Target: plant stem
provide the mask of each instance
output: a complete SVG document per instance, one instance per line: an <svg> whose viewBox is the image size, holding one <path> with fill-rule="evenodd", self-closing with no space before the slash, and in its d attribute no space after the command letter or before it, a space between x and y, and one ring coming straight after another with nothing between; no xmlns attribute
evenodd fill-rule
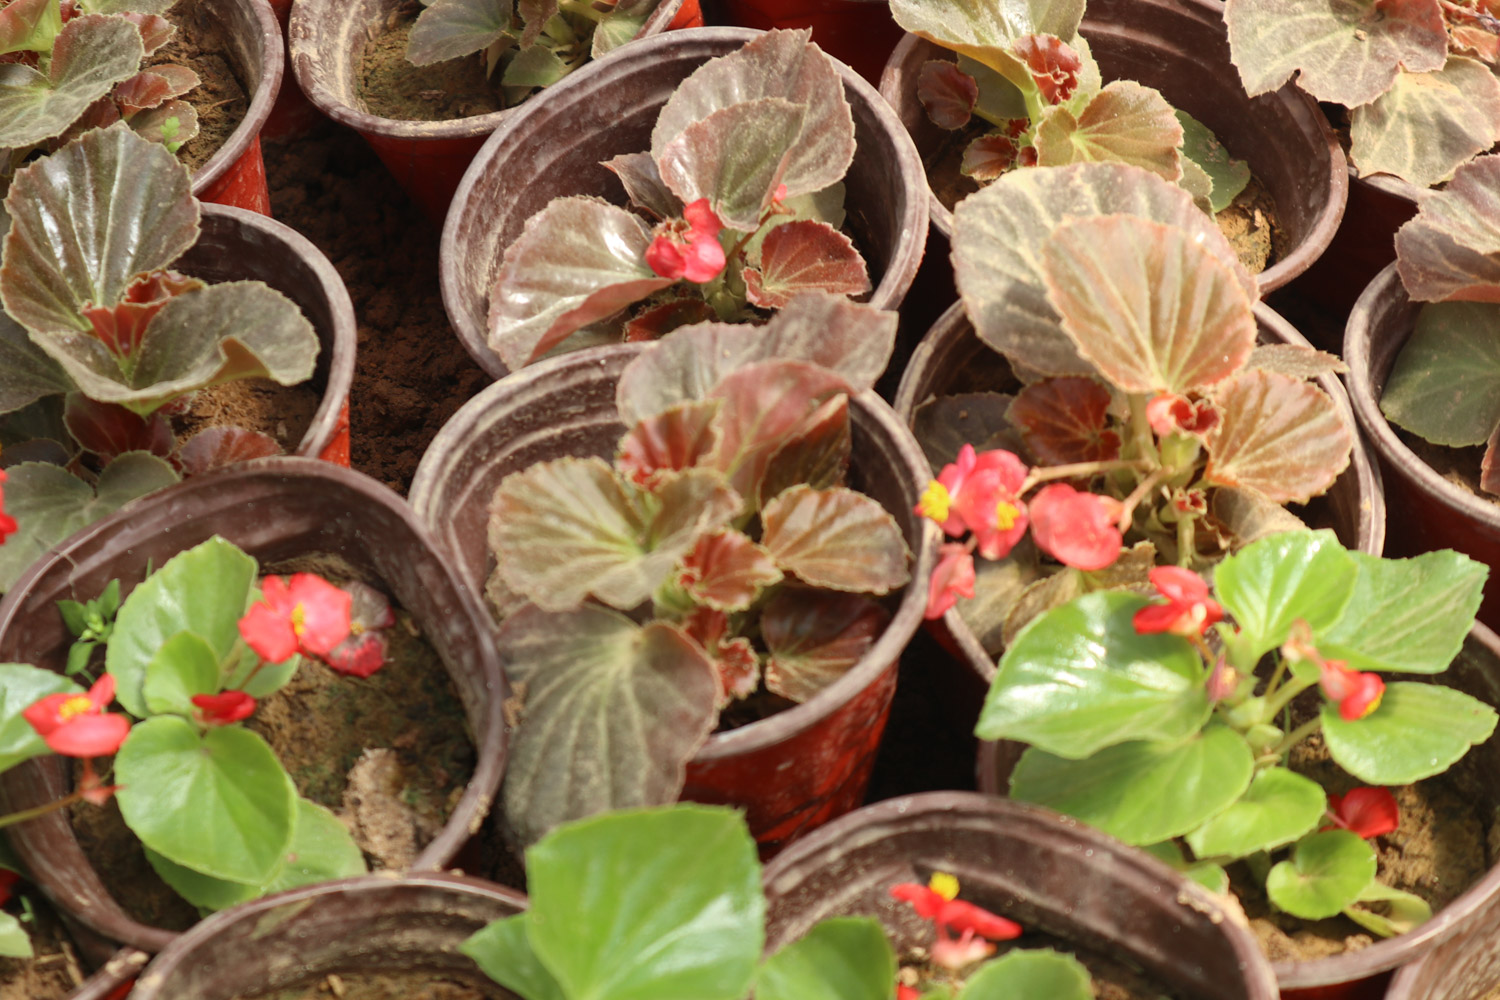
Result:
<svg viewBox="0 0 1500 1000"><path fill-rule="evenodd" d="M1196 553L1196 515L1190 515L1184 514L1177 523L1178 565L1185 568L1190 568L1193 557Z"/></svg>
<svg viewBox="0 0 1500 1000"><path fill-rule="evenodd" d="M1279 683L1285 674L1288 666L1288 661L1283 657L1277 656L1277 664L1267 685L1265 694L1268 697L1274 694Z"/></svg>
<svg viewBox="0 0 1500 1000"><path fill-rule="evenodd" d="M1317 683L1315 680L1302 680L1293 676L1273 695L1267 697L1265 716L1267 720L1271 719L1294 698L1303 691Z"/></svg>
<svg viewBox="0 0 1500 1000"><path fill-rule="evenodd" d="M76 791L63 798L39 806L0 816L0 828L37 818L58 810L69 807L83 800L82 792Z"/></svg>
<svg viewBox="0 0 1500 1000"><path fill-rule="evenodd" d="M1169 471L1162 467L1158 467L1139 483L1123 502L1122 509L1117 525L1118 530L1123 534L1129 530L1133 522L1134 511L1141 501L1148 493L1166 477Z"/></svg>
<svg viewBox="0 0 1500 1000"><path fill-rule="evenodd" d="M1077 463L1032 469L1016 494L1021 495L1040 483L1052 480L1095 475L1106 472L1124 469L1143 471L1152 467L1152 463L1146 460L1132 459Z"/></svg>
<svg viewBox="0 0 1500 1000"><path fill-rule="evenodd" d="M1144 394L1129 394L1128 398L1131 412L1130 420L1131 430L1134 436L1136 449L1142 459L1152 459L1154 464L1160 464L1160 455L1151 431L1146 411L1149 400Z"/></svg>
<svg viewBox="0 0 1500 1000"><path fill-rule="evenodd" d="M1321 715L1318 715L1289 733L1267 752L1275 755L1279 758L1288 752L1291 748L1304 739L1321 729Z"/></svg>

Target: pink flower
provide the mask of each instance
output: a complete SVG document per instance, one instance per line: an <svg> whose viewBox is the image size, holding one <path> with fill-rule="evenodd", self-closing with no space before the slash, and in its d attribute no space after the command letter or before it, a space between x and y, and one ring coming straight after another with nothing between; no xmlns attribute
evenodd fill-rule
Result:
<svg viewBox="0 0 1500 1000"><path fill-rule="evenodd" d="M199 710L197 716L200 723L206 726L217 726L230 724L248 718L255 710L256 700L245 692L237 690L229 690L215 695L203 694L192 696L191 703Z"/></svg>
<svg viewBox="0 0 1500 1000"><path fill-rule="evenodd" d="M974 598L975 568L967 546L961 543L946 543L940 547L940 558L931 575L925 618L934 619L941 617L955 604L958 597Z"/></svg>
<svg viewBox="0 0 1500 1000"><path fill-rule="evenodd" d="M1330 700L1338 703L1340 717L1346 721L1357 721L1374 712L1379 706L1384 690L1384 681L1376 674L1351 670L1343 660L1325 660L1320 663L1321 673L1319 683L1325 696Z"/></svg>
<svg viewBox="0 0 1500 1000"><path fill-rule="evenodd" d="M996 941L1009 940L1019 936L1023 931L1020 925L977 906L957 899L958 881L951 874L935 872L926 886L916 883L901 883L891 886L889 893L894 898L912 905L919 917L933 921L937 930L937 939L931 949L933 961L955 970L987 956L995 950L984 939ZM956 939L951 936L956 932L961 936Z"/></svg>
<svg viewBox="0 0 1500 1000"><path fill-rule="evenodd" d="M395 624L395 615L385 594L370 585L355 580L344 588L351 597L350 621L348 635L322 658L334 671L367 679L385 663L388 645L383 631Z"/></svg>
<svg viewBox="0 0 1500 1000"><path fill-rule="evenodd" d="M1368 839L1391 833L1399 827L1399 809L1393 794L1385 787L1356 787L1343 796L1328 792L1329 813L1335 825Z"/></svg>
<svg viewBox="0 0 1500 1000"><path fill-rule="evenodd" d="M1199 575L1181 567L1165 566L1151 569L1149 575L1152 584L1168 603L1150 605L1137 611L1132 622L1138 634L1162 633L1167 632L1185 637L1203 634L1207 627L1223 618L1223 609L1219 604L1208 597L1208 585Z"/></svg>
<svg viewBox="0 0 1500 1000"><path fill-rule="evenodd" d="M930 948L930 955L934 964L950 970L961 970L992 955L996 950L995 946L971 930L965 930L957 940L941 933Z"/></svg>
<svg viewBox="0 0 1500 1000"><path fill-rule="evenodd" d="M261 582L264 600L254 604L238 623L241 636L256 653L269 662L281 663L298 651L317 657L326 655L349 635L351 626L350 612L352 599L349 593L310 573L299 573L292 576L289 583L278 576L268 576Z"/></svg>
<svg viewBox="0 0 1500 1000"><path fill-rule="evenodd" d="M965 444L954 462L945 466L924 492L915 512L939 523L947 535L960 538L966 530L974 532L980 554L990 560L1004 558L1024 535L1028 524L1027 511L1018 494L1028 475L1027 466L1013 453L999 448L976 454L972 445Z"/></svg>
<svg viewBox="0 0 1500 1000"><path fill-rule="evenodd" d="M1113 564L1121 550L1123 539L1114 522L1120 516L1122 505L1112 498L1081 492L1064 483L1054 483L1043 488L1032 499L1030 505L1033 538L1039 548L1066 565L1086 571L1095 571Z"/></svg>
<svg viewBox="0 0 1500 1000"><path fill-rule="evenodd" d="M53 752L64 756L84 758L114 754L130 732L131 724L126 716L115 713L106 713L102 710L115 698L115 678L106 672L85 694L57 693L44 697L24 710L22 714Z"/></svg>
<svg viewBox="0 0 1500 1000"><path fill-rule="evenodd" d="M1148 423L1155 434L1162 438L1174 433L1201 435L1216 426L1219 420L1219 413L1208 400L1193 401L1180 395L1164 393L1156 396L1147 403L1146 412Z"/></svg>
<svg viewBox="0 0 1500 1000"><path fill-rule="evenodd" d="M717 237L723 226L713 211L707 198L700 198L684 207L685 232L682 221L672 220L658 226L653 240L645 254L646 262L655 274L674 280L686 279L699 284L711 281L723 271L727 259Z"/></svg>
<svg viewBox="0 0 1500 1000"><path fill-rule="evenodd" d="M0 470L0 544L4 544L7 537L18 530L18 524L15 519L4 511L4 503L3 484L6 480L7 476L4 470Z"/></svg>

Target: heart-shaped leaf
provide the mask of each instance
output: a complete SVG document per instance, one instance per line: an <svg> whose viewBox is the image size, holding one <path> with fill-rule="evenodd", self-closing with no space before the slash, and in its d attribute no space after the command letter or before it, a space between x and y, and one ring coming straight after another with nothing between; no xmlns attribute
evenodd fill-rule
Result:
<svg viewBox="0 0 1500 1000"><path fill-rule="evenodd" d="M1439 0L1328 0L1312 5L1291 0L1228 0L1224 13L1233 60L1247 92L1253 97L1277 89L1297 73L1297 85L1317 99L1353 107L1372 102L1389 88L1403 66L1414 73L1440 69L1447 55L1448 39Z"/></svg>
<svg viewBox="0 0 1500 1000"><path fill-rule="evenodd" d="M1012 51L1013 43L1029 35L1053 35L1063 42L1072 44L1084 11L1084 0L1066 0L1059 2L1032 0L1010 3L980 3L956 4L942 0L892 0L891 12L897 23L911 33L968 57L1000 73L1016 86L1035 90L1029 67Z"/></svg>
<svg viewBox="0 0 1500 1000"><path fill-rule="evenodd" d="M507 824L521 842L530 844L557 824L608 810L669 803L680 793L687 763L713 729L719 685L713 667L698 645L675 628L659 622L642 627L611 610L587 604L575 611L552 614L530 605L508 618L499 631L499 646L512 682L525 690L524 716L514 735L503 791Z"/></svg>
<svg viewBox="0 0 1500 1000"><path fill-rule="evenodd" d="M74 387L64 370L31 341L25 330L7 315L0 312L0 414L13 412L27 406L44 396L70 392Z"/></svg>
<svg viewBox="0 0 1500 1000"><path fill-rule="evenodd" d="M192 718L194 709L190 699L195 695L216 694L220 689L220 661L213 648L203 638L184 630L165 641L146 668L141 690L147 708L152 715L171 714Z"/></svg>
<svg viewBox="0 0 1500 1000"><path fill-rule="evenodd" d="M683 561L682 583L695 602L722 611L737 611L747 609L756 599L762 590L779 582L783 578L770 552L739 531L730 530L703 536Z"/></svg>
<svg viewBox="0 0 1500 1000"><path fill-rule="evenodd" d="M177 864L217 878L254 885L263 884L280 865L292 839L297 795L291 780L269 746L257 734L238 726L213 727L201 735L194 724L176 716L163 714L136 724L115 757L115 776L123 787L115 795L125 821L145 846Z"/></svg>
<svg viewBox="0 0 1500 1000"><path fill-rule="evenodd" d="M1076 162L1121 162L1139 166L1173 182L1182 176L1180 148L1184 132L1171 105L1156 90L1131 81L1114 81L1101 90L1077 113L1060 104L1047 108L1034 133L1039 166L1060 166Z"/></svg>
<svg viewBox="0 0 1500 1000"><path fill-rule="evenodd" d="M1252 304L1233 271L1199 245L1190 232L1135 216L1111 215L1076 220L1059 225L1041 249L1041 262L1049 299L1080 356L1095 365L1111 383L1130 393L1169 392L1180 394L1220 382L1245 365L1257 336Z"/></svg>
<svg viewBox="0 0 1500 1000"><path fill-rule="evenodd" d="M1202 727L1212 709L1203 688L1204 671L1199 654L1180 635L1137 633L1131 618L1148 600L1135 594L1101 591L1085 595L1038 618L1009 645L982 708L976 732L983 739L1017 739L1067 758L1084 758L1109 745L1140 739L1180 740Z"/></svg>
<svg viewBox="0 0 1500 1000"><path fill-rule="evenodd" d="M0 773L27 759L52 753L41 736L22 716L22 711L43 698L56 693L83 694L83 689L60 674L26 664L4 663L0 665Z"/></svg>
<svg viewBox="0 0 1500 1000"><path fill-rule="evenodd" d="M130 118L129 125L135 133L148 141L166 146L168 150L177 149L197 136L200 130L197 113L193 105L181 100L171 100L156 108L139 112Z"/></svg>
<svg viewBox="0 0 1500 1000"><path fill-rule="evenodd" d="M952 62L945 60L929 60L923 63L918 75L917 94L930 120L941 128L951 130L961 129L969 122L980 95L980 88L975 79Z"/></svg>
<svg viewBox="0 0 1500 1000"><path fill-rule="evenodd" d="M516 370L542 356L582 327L612 315L674 282L656 275L644 261L652 236L639 216L592 197L558 198L527 221L521 236L507 248L489 300L488 343L511 369Z"/></svg>
<svg viewBox="0 0 1500 1000"><path fill-rule="evenodd" d="M283 454L280 444L269 435L239 427L210 427L193 435L179 449L177 457L185 476L197 475L244 461Z"/></svg>
<svg viewBox="0 0 1500 1000"><path fill-rule="evenodd" d="M410 31L406 53L407 60L417 66L425 66L481 51L508 34L513 10L513 0L432 0L419 14Z"/></svg>
<svg viewBox="0 0 1500 1000"><path fill-rule="evenodd" d="M140 34L134 25L122 18L93 15L72 18L62 29L53 46L48 74L16 62L0 65L0 146L22 149L60 135L96 101L108 94L113 86L135 74L145 53Z"/></svg>
<svg viewBox="0 0 1500 1000"><path fill-rule="evenodd" d="M767 689L800 704L844 676L876 642L889 621L889 614L877 603L856 594L840 594L787 588L777 593L763 611L760 624L769 655L764 669Z"/></svg>
<svg viewBox="0 0 1500 1000"><path fill-rule="evenodd" d="M1376 785L1404 785L1438 774L1491 735L1498 721L1495 710L1467 694L1438 685L1408 682L1387 683L1377 710L1362 719L1347 721L1340 717L1337 704L1325 704L1322 713L1324 739L1336 763L1365 783Z"/></svg>
<svg viewBox="0 0 1500 1000"><path fill-rule="evenodd" d="M494 921L475 933L459 945L459 951L471 957L485 974L501 985L528 1000L569 1000L568 996L537 956L529 940L529 913L523 913Z"/></svg>
<svg viewBox="0 0 1500 1000"><path fill-rule="evenodd" d="M665 184L654 160L649 153L640 152L620 155L600 163L618 176L632 204L649 212L660 221L682 217L683 203Z"/></svg>
<svg viewBox="0 0 1500 1000"><path fill-rule="evenodd" d="M851 592L884 594L908 583L910 553L894 517L872 498L843 487L817 489L803 485L784 490L762 510L762 542L780 568L813 586Z"/></svg>
<svg viewBox="0 0 1500 1000"><path fill-rule="evenodd" d="M797 220L774 227L765 237L759 257L759 270L746 268L743 275L750 301L761 308L781 309L795 296L810 290L846 295L859 295L869 291L871 286L864 261L848 237L826 223L808 220Z"/></svg>
<svg viewBox="0 0 1500 1000"><path fill-rule="evenodd" d="M1285 641L1296 618L1305 620L1316 636L1330 629L1340 620L1354 593L1359 565L1330 531L1282 533L1265 538L1222 560L1215 568L1213 582L1216 596L1233 617L1251 662Z"/></svg>
<svg viewBox="0 0 1500 1000"><path fill-rule="evenodd" d="M568 64L555 52L545 45L539 44L523 48L507 63L500 82L507 88L522 88L526 89L550 86L567 76L570 71Z"/></svg>
<svg viewBox="0 0 1500 1000"><path fill-rule="evenodd" d="M1413 333L1399 353L1380 398L1381 410L1389 420L1433 443L1452 446L1467 446L1485 443L1500 422L1500 304L1485 302L1445 302L1426 305L1419 311Z"/></svg>
<svg viewBox="0 0 1500 1000"><path fill-rule="evenodd" d="M1280 767L1274 767L1257 774L1243 796L1226 809L1186 836L1187 843L1198 857L1224 856L1238 858L1292 842L1317 827L1327 808L1327 797L1321 786L1313 780Z"/></svg>
<svg viewBox="0 0 1500 1000"><path fill-rule="evenodd" d="M83 449L108 460L130 451L142 451L165 457L171 454L175 441L169 422L158 413L145 418L118 404L97 402L78 392L69 392L65 404L64 419L69 432Z"/></svg>
<svg viewBox="0 0 1500 1000"><path fill-rule="evenodd" d="M1052 465L1113 460L1119 457L1120 435L1109 427L1110 392L1093 378L1065 377L1044 380L1024 387L1011 404L1006 414L1008 421L1021 429L1023 440L1039 465Z"/></svg>
<svg viewBox="0 0 1500 1000"><path fill-rule="evenodd" d="M1346 830L1333 830L1310 835L1298 843L1291 858L1274 866L1266 878L1266 889L1271 902L1280 909L1304 919L1316 920L1334 916L1357 899L1375 877L1376 859L1373 849L1358 835Z"/></svg>
<svg viewBox="0 0 1500 1000"><path fill-rule="evenodd" d="M616 3L612 11L603 14L595 25L591 45L590 57L597 60L637 37L657 5L657 0L625 0Z"/></svg>
<svg viewBox="0 0 1500 1000"><path fill-rule="evenodd" d="M1327 490L1348 465L1354 442L1354 433L1329 396L1315 385L1270 371L1243 371L1216 385L1213 398L1222 419L1207 435L1208 463L1203 477L1210 482L1252 490L1273 501L1303 503Z"/></svg>
<svg viewBox="0 0 1500 1000"><path fill-rule="evenodd" d="M1208 127L1182 110L1176 110L1175 114L1183 129L1182 158L1201 169L1210 182L1210 206L1213 212L1223 211L1245 188L1251 177L1250 167L1243 161L1232 158L1227 150Z"/></svg>
<svg viewBox="0 0 1500 1000"><path fill-rule="evenodd" d="M132 115L139 111L159 107L170 99L181 95L199 85L200 80L193 71L185 67L167 64L143 71L115 86L111 98L119 104L126 115Z"/></svg>
<svg viewBox="0 0 1500 1000"><path fill-rule="evenodd" d="M1500 140L1500 83L1488 65L1472 59L1454 56L1438 72L1401 72L1389 91L1369 105L1356 108L1351 117L1351 159L1362 177L1379 172L1394 174L1422 188L1450 179L1458 167Z"/></svg>
<svg viewBox="0 0 1500 1000"><path fill-rule="evenodd" d="M1091 977L1086 967L1073 956L1046 949L1015 950L985 964L967 980L958 1000L1091 1000L1095 996Z"/></svg>
<svg viewBox="0 0 1500 1000"><path fill-rule="evenodd" d="M1411 298L1420 301L1500 301L1500 156L1483 156L1462 166L1442 190L1429 193L1418 205L1417 215L1402 226L1396 234L1397 265L1403 284Z"/></svg>
<svg viewBox="0 0 1500 1000"><path fill-rule="evenodd" d="M1000 448L1018 453L1023 452L1021 436L1017 434L1008 414L1015 398L1006 394L985 392L940 396L926 402L917 408L913 421L913 433L922 448L934 475L938 474L944 465L954 462L963 445L970 444L979 452Z"/></svg>
<svg viewBox="0 0 1500 1000"><path fill-rule="evenodd" d="M767 97L723 107L704 119L691 123L656 155L657 166L667 187L686 205L706 197L719 221L726 227L748 233L758 229L762 214L785 176L804 123L805 107L779 97Z"/></svg>
<svg viewBox="0 0 1500 1000"><path fill-rule="evenodd" d="M1234 803L1248 789L1253 771L1253 754L1243 738L1227 726L1213 725L1181 742L1129 742L1113 745L1079 761L1057 757L1033 747L1023 753L1011 778L1011 798L1038 804L1072 816L1132 845L1153 843L1190 832Z"/></svg>
<svg viewBox="0 0 1500 1000"><path fill-rule="evenodd" d="M781 949L765 961L756 977L756 1000L885 1000L896 975L895 954L880 923L869 917L844 917L824 920L815 925L802 939Z"/></svg>

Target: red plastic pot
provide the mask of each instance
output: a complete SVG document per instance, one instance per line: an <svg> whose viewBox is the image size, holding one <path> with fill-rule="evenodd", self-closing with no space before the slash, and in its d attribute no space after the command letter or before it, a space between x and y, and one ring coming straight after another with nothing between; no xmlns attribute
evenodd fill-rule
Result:
<svg viewBox="0 0 1500 1000"><path fill-rule="evenodd" d="M269 0L281 32L281 46L283 53L283 80L287 85L281 88L261 133L267 139L296 137L306 133L315 123L325 117L308 100L296 84L289 51L285 43L293 0Z"/></svg>
<svg viewBox="0 0 1500 1000"><path fill-rule="evenodd" d="M1317 103L1290 84L1254 100L1246 96L1231 61L1221 6L1217 0L1090 0L1081 28L1106 81L1128 78L1159 90L1170 103L1206 124L1235 156L1245 159L1274 201L1292 249L1256 278L1263 294L1279 287L1307 269L1328 247L1344 213L1348 192L1347 162ZM950 133L931 123L916 96L916 76L927 59L954 58L952 53L915 36L907 36L892 55L881 82L881 94L896 109L927 163ZM934 228L951 236L953 214L933 195L931 212Z"/></svg>
<svg viewBox="0 0 1500 1000"><path fill-rule="evenodd" d="M294 0L288 30L288 47L295 76L304 94L323 114L360 132L403 188L434 221L441 221L469 164L491 133L518 110L510 109L448 121L428 122L387 119L368 113L358 92L355 78L364 47L404 0ZM674 27L702 24L697 0L663 0L642 29L640 38Z"/></svg>
<svg viewBox="0 0 1500 1000"><path fill-rule="evenodd" d="M811 28L813 41L829 54L852 67L871 84L878 86L887 57L905 33L891 16L886 0L717 0L710 0L708 23L734 25L765 30L780 28Z"/></svg>
<svg viewBox="0 0 1500 1000"><path fill-rule="evenodd" d="M651 132L661 109L681 81L709 59L737 50L757 35L739 28L707 28L649 38L579 71L526 104L491 136L462 181L443 229L440 264L442 296L451 324L475 361L497 379L510 371L487 343L488 296L506 248L520 235L526 222L556 197L589 194L624 206L627 199L618 178L599 163L616 155L649 150ZM874 89L848 67L838 66L852 108L858 149L846 177L847 228L866 257L874 288L867 301L876 308L898 309L921 263L927 231L927 188L916 151L904 130Z"/></svg>
<svg viewBox="0 0 1500 1000"><path fill-rule="evenodd" d="M768 901L766 949L770 953L804 936L817 921L837 916L866 915L880 919L898 952L932 943L932 925L889 896L889 886L902 882L926 883L935 870L957 875L963 898L1019 922L1028 932L1042 931L1085 953L1090 951L1141 970L1182 1000L1275 1000L1276 980L1250 932L1212 895L1158 861L1079 822L1038 807L968 792L935 792L887 800L845 816L784 851L765 868L763 881Z"/></svg>
<svg viewBox="0 0 1500 1000"><path fill-rule="evenodd" d="M714 734L689 764L683 799L742 806L752 833L768 853L861 803L895 688L898 657L920 623L927 595L924 585L907 585L884 633L860 662L836 683L804 704L732 731ZM447 549L474 593L482 592L495 563L486 544L488 509L496 488L505 476L540 461L568 455L612 457L624 428L616 414L615 389L619 374L644 345L623 344L560 356L507 376L465 404L440 431L417 467L409 502ZM911 568L913 581L925 581L931 569L936 529L913 514L925 461L909 433L885 404L868 390L850 402L853 442L850 484L879 500L897 520L915 557Z"/></svg>
<svg viewBox="0 0 1500 1000"><path fill-rule="evenodd" d="M478 827L492 804L503 770L507 740L501 707L507 694L486 611L411 510L394 492L360 473L304 458L274 458L249 462L193 478L144 498L79 532L31 567L0 602L0 662L28 662L60 673L73 640L57 610L56 600L100 593L111 579L120 579L123 595L173 556L217 534L240 546L266 566L300 556L325 552L341 558L408 610L448 671L462 703L477 754L474 774L444 826L412 864L417 871L443 868ZM108 892L80 848L65 812L56 812L6 828L7 837L37 885L61 913L103 937L154 953L178 935L131 919ZM0 815L52 801L69 792L71 770L63 759L50 756L30 760L0 774Z"/></svg>

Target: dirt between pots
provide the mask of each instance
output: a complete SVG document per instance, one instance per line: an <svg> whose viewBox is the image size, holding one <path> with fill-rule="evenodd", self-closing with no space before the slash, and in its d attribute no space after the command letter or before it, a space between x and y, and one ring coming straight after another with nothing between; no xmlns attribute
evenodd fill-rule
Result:
<svg viewBox="0 0 1500 1000"><path fill-rule="evenodd" d="M314 983L267 992L238 996L232 1000L498 1000L510 996L496 984L480 987L429 973L412 973L328 975Z"/></svg>
<svg viewBox="0 0 1500 1000"><path fill-rule="evenodd" d="M498 75L488 80L478 54L418 67L408 61L405 54L412 25L423 6L415 0L409 0L391 12L383 31L374 35L363 48L357 78L357 92L367 112L387 119L421 121L449 121L504 110L505 106Z"/></svg>
<svg viewBox="0 0 1500 1000"><path fill-rule="evenodd" d="M185 412L173 416L172 425L180 443L195 433L210 427L238 427L262 433L274 438L286 453L294 452L311 424L321 400L321 394L307 383L284 387L270 379L259 378L222 383L199 391L187 402Z"/></svg>
<svg viewBox="0 0 1500 1000"><path fill-rule="evenodd" d="M21 891L26 894L30 912L36 917L34 922L22 922L31 936L34 954L32 959L0 958L0 1000L63 1000L81 985L87 977L63 928L41 895L23 887ZM29 910L20 904L19 896L6 907L7 912L20 916Z"/></svg>
<svg viewBox="0 0 1500 1000"><path fill-rule="evenodd" d="M1039 932L1027 932L1015 940L1000 944L994 957L999 958L1013 950L1033 950L1047 948L1071 955L1085 966L1091 978L1095 1000L1175 1000L1172 996L1144 973L1111 956L1078 947L1063 939ZM945 984L956 990L963 985L965 977L932 967L925 949L914 948L901 957L898 981L909 986Z"/></svg>
<svg viewBox="0 0 1500 1000"><path fill-rule="evenodd" d="M178 2L165 16L178 29L168 43L147 59L147 65L179 62L197 73L201 84L181 98L194 107L199 121L199 134L179 150L178 157L191 171L195 171L210 159L226 142L248 113L251 100L233 68L230 44L224 27L208 6L194 2Z"/></svg>

